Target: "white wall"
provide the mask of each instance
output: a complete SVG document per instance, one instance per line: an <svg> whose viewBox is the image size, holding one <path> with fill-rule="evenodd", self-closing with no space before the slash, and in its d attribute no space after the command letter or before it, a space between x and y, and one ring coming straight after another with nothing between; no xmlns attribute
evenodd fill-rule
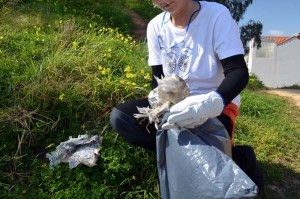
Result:
<svg viewBox="0 0 300 199"><path fill-rule="evenodd" d="M274 83L274 87L280 87L296 85L300 85L300 40L296 38L294 38L278 46L277 51L277 65L276 69L275 76L276 81Z"/></svg>
<svg viewBox="0 0 300 199"><path fill-rule="evenodd" d="M300 85L300 40L296 38L292 38L292 39L284 43L279 45L273 44L274 50L273 48L272 56L265 57L261 56L261 53L257 53L258 50L255 48L251 48L251 43L250 45L249 60L248 65L249 71L257 76L264 84L266 86L270 88L276 88L295 85ZM266 44L270 46L270 40L262 41L262 45Z"/></svg>
<svg viewBox="0 0 300 199"><path fill-rule="evenodd" d="M274 66L276 63L276 47L274 44L273 54L269 57L257 57L258 51L255 46L250 48L249 57L248 67L250 72L251 73L255 74L258 78L260 80L264 83L265 86L269 87L273 87L274 82L274 78L275 70ZM264 43L262 40L262 45L264 45Z"/></svg>

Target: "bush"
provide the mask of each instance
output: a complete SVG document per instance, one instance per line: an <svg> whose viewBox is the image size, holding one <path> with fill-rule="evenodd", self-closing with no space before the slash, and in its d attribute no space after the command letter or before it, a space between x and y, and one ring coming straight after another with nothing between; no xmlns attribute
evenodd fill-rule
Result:
<svg viewBox="0 0 300 199"><path fill-rule="evenodd" d="M255 91L255 90L259 90L266 89L266 88L263 83L263 82L259 80L259 79L255 74L251 74L249 78L249 83L248 81L247 89Z"/></svg>

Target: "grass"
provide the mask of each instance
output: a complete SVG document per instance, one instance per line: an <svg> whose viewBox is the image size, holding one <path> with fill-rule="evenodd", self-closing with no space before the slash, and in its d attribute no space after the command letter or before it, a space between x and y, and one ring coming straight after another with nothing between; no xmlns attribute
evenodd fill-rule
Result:
<svg viewBox="0 0 300 199"><path fill-rule="evenodd" d="M131 1L122 2L114 1L62 1L16 0L14 1L0 1L0 136L0 196L7 198L75 198L159 198L159 190L156 167L156 159L154 154L129 145L110 128L108 119L111 108L117 103L133 98L144 97L149 90L149 70L146 66L147 49L145 44L133 41L129 35L132 27L129 16L121 6L128 5L146 11L144 3L135 4ZM242 94L241 116L237 119L236 144L249 144L254 147L259 162L267 180L267 188L260 198L299 198L300 157L298 152L300 136L300 114L298 109L284 99L264 93L262 84L253 77L246 90ZM84 134L101 134L104 138L100 152L101 156L95 167L80 166L70 170L66 164L60 164L53 171L48 168L49 161L45 158L45 154L54 150L55 146L73 136Z"/></svg>
<svg viewBox="0 0 300 199"><path fill-rule="evenodd" d="M237 119L236 144L251 144L255 149L257 158L264 172L267 182L267 189L261 198L298 198L299 194L299 190L296 188L299 186L300 168L300 157L298 151L300 144L299 133L300 135L299 108L290 103L285 99L265 93L261 91L256 92L245 90L242 95L243 99L241 109L241 116Z"/></svg>

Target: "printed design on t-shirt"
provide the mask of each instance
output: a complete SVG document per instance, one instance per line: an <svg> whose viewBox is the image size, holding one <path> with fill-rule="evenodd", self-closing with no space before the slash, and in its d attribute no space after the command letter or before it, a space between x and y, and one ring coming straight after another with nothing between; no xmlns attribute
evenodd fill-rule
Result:
<svg viewBox="0 0 300 199"><path fill-rule="evenodd" d="M165 63L164 63L168 73L170 74L175 73L184 79L187 80L189 75L189 67L191 55L191 48L185 45L184 39L182 42L176 43L172 46L169 48L165 48L163 40L161 36L159 36L158 40L160 49L163 53L164 59L165 59ZM178 70L175 69L178 68Z"/></svg>
<svg viewBox="0 0 300 199"><path fill-rule="evenodd" d="M170 52L166 54L167 58L167 60L166 64L167 70L169 73L173 73L175 71L176 67L177 60L177 56L174 52Z"/></svg>
<svg viewBox="0 0 300 199"><path fill-rule="evenodd" d="M185 48L181 50L177 65L178 65L179 68L183 73L188 72L188 67L190 59L191 53L191 49L189 48Z"/></svg>

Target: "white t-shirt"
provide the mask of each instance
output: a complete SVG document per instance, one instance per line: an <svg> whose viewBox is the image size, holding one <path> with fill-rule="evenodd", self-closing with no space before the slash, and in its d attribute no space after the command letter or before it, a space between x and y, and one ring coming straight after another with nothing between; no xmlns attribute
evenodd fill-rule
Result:
<svg viewBox="0 0 300 199"><path fill-rule="evenodd" d="M175 73L185 80L190 90L190 95L203 94L216 90L224 78L223 69L219 59L223 59L238 54L244 54L244 49L240 37L239 28L236 22L232 17L228 9L224 6L220 4L212 2L201 1L201 9L196 17L185 29L179 29L172 24L169 13L164 12L158 15L149 22L147 30L147 35L149 55L148 62L149 66L159 65L163 65L163 70L165 77ZM238 106L240 105L240 96L237 96L232 102Z"/></svg>

